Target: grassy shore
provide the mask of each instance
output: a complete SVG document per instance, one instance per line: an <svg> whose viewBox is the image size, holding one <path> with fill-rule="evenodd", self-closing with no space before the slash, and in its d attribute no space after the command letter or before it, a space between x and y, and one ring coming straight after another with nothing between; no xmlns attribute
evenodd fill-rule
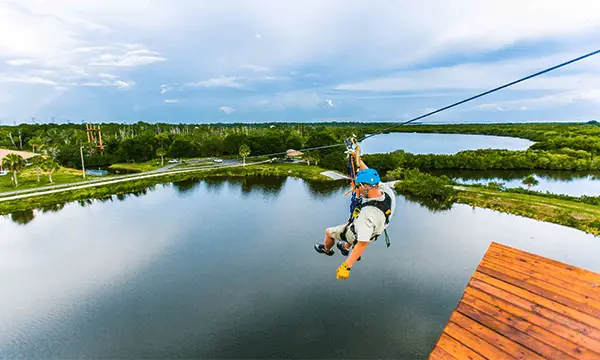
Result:
<svg viewBox="0 0 600 360"><path fill-rule="evenodd" d="M578 202L528 194L523 194L492 190L479 187L461 187L457 195L456 202L522 216L544 221L572 227L599 236L600 234L600 206L592 205Z"/></svg>
<svg viewBox="0 0 600 360"><path fill-rule="evenodd" d="M111 196L136 192L156 185L190 179L198 179L210 176L289 176L311 180L330 181L327 177L320 174L324 169L314 166L308 166L304 164L260 164L254 165L217 169L201 170L183 173L167 174L147 179L133 180L125 182L63 192L48 195L36 196L10 201L0 202L0 214L7 214L17 211L29 210L74 201L93 199L103 199Z"/></svg>
<svg viewBox="0 0 600 360"><path fill-rule="evenodd" d="M166 174L157 177L70 191L43 196L37 196L0 203L0 215L14 212L46 207L69 202L93 199L105 199L112 196L139 192L156 185L191 179L198 179L210 176L288 176L310 180L327 181L330 179L320 174L326 169L300 164L276 163L278 164L263 164L215 169L203 169L199 166L197 171L184 173ZM518 193L491 189L479 186L453 186L460 191L451 197L453 202L490 209L571 227L599 236L600 232L600 206L584 202L579 198L558 198L554 195L527 193ZM59 181L81 181L81 172L62 169L54 177ZM19 189L38 186L35 171L26 170L20 178L24 183ZM409 194L425 187L440 188L435 184L428 184L428 181L421 180L408 189ZM15 189L8 183L2 189L6 191ZM401 184L397 183L396 188L402 188ZM47 177L41 176L47 183Z"/></svg>

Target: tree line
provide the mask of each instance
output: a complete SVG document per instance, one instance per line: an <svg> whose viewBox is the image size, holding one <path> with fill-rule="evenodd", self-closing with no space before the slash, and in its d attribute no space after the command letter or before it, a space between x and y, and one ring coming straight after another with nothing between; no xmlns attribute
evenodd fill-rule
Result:
<svg viewBox="0 0 600 360"><path fill-rule="evenodd" d="M142 162L154 159L202 157L238 156L244 157L284 152L289 149L300 149L341 143L345 139L352 136L358 138L389 127L390 123L361 123L357 122L333 123L185 124L148 123L140 122L133 124L105 123L101 124L104 152L88 142L84 124L24 124L17 126L0 126L0 148L27 150L45 155L62 166L81 169L80 150L82 146L87 166L107 166L115 163ZM426 169L462 169L485 170L495 169L600 170L597 156L600 152L600 126L596 121L585 123L434 125L410 125L393 128L393 132L414 132L480 134L522 137L536 142L527 151L485 150L467 151L452 155L416 155L397 151L393 153L364 156L368 164L384 173L399 167ZM347 171L344 147L307 152L303 157L309 162L331 169Z"/></svg>

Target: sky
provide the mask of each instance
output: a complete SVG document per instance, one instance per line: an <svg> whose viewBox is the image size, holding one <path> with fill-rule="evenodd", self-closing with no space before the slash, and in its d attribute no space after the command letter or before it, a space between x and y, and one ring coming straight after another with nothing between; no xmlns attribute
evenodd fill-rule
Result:
<svg viewBox="0 0 600 360"><path fill-rule="evenodd" d="M600 48L600 1L594 0L489 0L353 1L229 0L210 1L198 0L0 0L0 124L29 122L138 122L204 123L225 122L328 122L333 121L400 122ZM423 120L430 123L585 121L600 119L600 54L577 63Z"/></svg>

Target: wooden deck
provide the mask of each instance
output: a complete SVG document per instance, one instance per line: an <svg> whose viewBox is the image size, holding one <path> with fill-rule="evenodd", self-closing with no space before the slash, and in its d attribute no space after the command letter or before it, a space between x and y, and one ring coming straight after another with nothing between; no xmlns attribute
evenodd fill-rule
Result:
<svg viewBox="0 0 600 360"><path fill-rule="evenodd" d="M600 274L592 272L499 244L492 243L470 281L460 302L428 359L600 359Z"/></svg>

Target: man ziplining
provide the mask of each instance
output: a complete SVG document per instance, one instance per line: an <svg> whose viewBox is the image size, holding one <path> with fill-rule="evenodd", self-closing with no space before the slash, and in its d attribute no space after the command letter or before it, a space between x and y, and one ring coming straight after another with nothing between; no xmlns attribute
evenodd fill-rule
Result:
<svg viewBox="0 0 600 360"><path fill-rule="evenodd" d="M348 257L336 271L337 279L346 280L349 276L353 264L361 259L361 255L369 244L375 241L385 231L396 208L395 194L391 187L381 182L378 172L374 169L369 169L361 159L358 151L348 150L352 165L357 163L359 170L353 180L354 189L359 197L356 205L351 210L351 215L348 222L325 230L325 239L323 244L315 244L314 248L318 252L330 256L334 255L333 245L337 240L337 247L343 255Z"/></svg>

